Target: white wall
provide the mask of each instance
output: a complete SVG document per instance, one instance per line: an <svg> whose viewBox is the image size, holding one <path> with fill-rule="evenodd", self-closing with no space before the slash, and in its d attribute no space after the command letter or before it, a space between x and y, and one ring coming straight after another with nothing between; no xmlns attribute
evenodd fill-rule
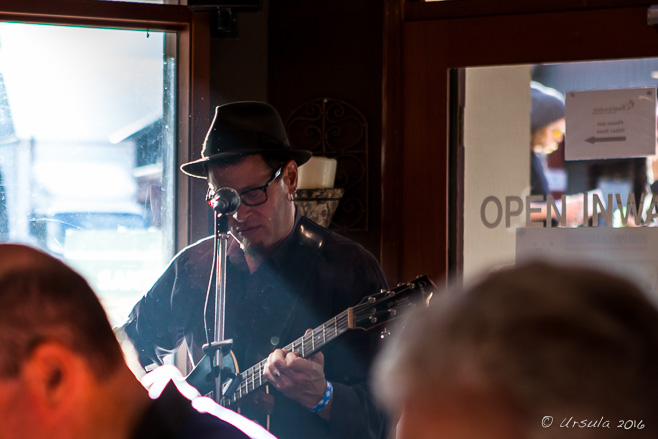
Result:
<svg viewBox="0 0 658 439"><path fill-rule="evenodd" d="M515 195L524 198L529 193L530 167L529 145L530 141L530 65L505 67L469 68L466 72L466 96L464 114L464 146L465 150L464 189L464 280L491 267L514 263L515 252L515 229L525 224L525 217L519 217L507 229L504 222L494 229L486 228L482 222L480 210L483 201L489 196L496 196L505 207L505 196ZM486 211L493 219L494 211Z"/></svg>

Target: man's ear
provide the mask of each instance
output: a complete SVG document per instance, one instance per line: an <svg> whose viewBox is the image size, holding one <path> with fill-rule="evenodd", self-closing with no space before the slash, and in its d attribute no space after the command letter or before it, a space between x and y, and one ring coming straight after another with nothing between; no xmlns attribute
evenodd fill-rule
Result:
<svg viewBox="0 0 658 439"><path fill-rule="evenodd" d="M298 170L297 164L294 160L290 160L285 164L284 169L284 175L283 180L287 187L289 194L294 194L297 186Z"/></svg>
<svg viewBox="0 0 658 439"><path fill-rule="evenodd" d="M31 394L44 408L53 409L62 404L69 398L75 395L76 389L75 383L82 378L79 370L82 360L77 354L61 344L54 342L45 342L36 347L24 364L22 376L25 380L25 385Z"/></svg>

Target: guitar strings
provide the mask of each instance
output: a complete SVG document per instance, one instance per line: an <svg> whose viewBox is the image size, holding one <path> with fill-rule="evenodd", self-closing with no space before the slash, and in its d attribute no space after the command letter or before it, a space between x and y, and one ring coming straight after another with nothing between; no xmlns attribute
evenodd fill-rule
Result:
<svg viewBox="0 0 658 439"><path fill-rule="evenodd" d="M320 343L317 349L350 329L349 320L349 308L333 318L331 321L327 322L284 347L288 351L301 353L302 358L316 352L316 335ZM267 382L263 377L264 368L267 360L265 359L240 374L242 380L234 393L228 398L222 398L223 406L230 406L249 393ZM412 289L418 286L423 294L428 286L425 275L408 284L401 284L396 288L387 292L382 289L382 293L386 293L396 295L403 290ZM373 302L360 303L350 309L358 321L364 317L357 317L361 311L372 307L374 303L379 303L380 299ZM390 313L390 309L378 311L375 307L375 312L367 314L367 319ZM334 331L327 334L327 328ZM301 349L294 349L297 345ZM429 285L434 286L430 281ZM333 321L333 325L329 324Z"/></svg>
<svg viewBox="0 0 658 439"><path fill-rule="evenodd" d="M302 358L316 352L316 336L321 343L317 346L319 347L341 335L349 329L348 314L348 310L346 310L336 316L330 321L320 326L284 347L284 349L293 352L301 353ZM243 397L262 385L268 381L262 377L264 369L267 360L265 359L241 373L242 379L238 387L230 397L224 399L229 405L233 404Z"/></svg>

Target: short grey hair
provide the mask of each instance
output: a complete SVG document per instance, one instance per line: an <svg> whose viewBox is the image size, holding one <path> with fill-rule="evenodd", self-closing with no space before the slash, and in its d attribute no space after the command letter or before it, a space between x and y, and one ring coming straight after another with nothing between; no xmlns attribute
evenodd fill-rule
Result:
<svg viewBox="0 0 658 439"><path fill-rule="evenodd" d="M406 319L404 329L391 340L375 364L375 387L380 399L394 414L408 398L431 398L439 386L452 383L478 383L509 401L518 409L515 420L526 438L546 437L549 431L541 427L542 416L551 415L558 421L567 418L597 420L602 416L611 421L610 429L592 428L560 429L559 437L595 438L620 436L631 433L617 427L617 422L626 419L643 421L645 429L633 431L631 437L657 437L658 417L658 310L638 288L628 281L590 268L570 267L536 262L495 272L468 288L453 288L437 295L428 308L417 310Z"/></svg>

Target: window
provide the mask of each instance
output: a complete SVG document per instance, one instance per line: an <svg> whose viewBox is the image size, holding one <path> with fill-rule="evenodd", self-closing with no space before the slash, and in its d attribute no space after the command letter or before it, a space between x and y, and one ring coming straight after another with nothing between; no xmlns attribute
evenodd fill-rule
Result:
<svg viewBox="0 0 658 439"><path fill-rule="evenodd" d="M171 218L173 194L162 185L164 168L173 168L171 155L165 157L162 151L173 150L175 132L172 126L175 59L165 57L165 36L164 32L117 30L8 23L0 25L0 85L3 109L0 166L4 190L3 209L5 216L2 232L6 240L34 245L61 257L84 275L101 298L113 323L123 320L133 303L146 290L171 254L173 229L171 222L162 218Z"/></svg>
<svg viewBox="0 0 658 439"><path fill-rule="evenodd" d="M192 76L192 65L202 67L207 60L203 52L192 62L189 56L193 43L205 40L200 18L181 6L143 5L115 2L71 2L51 11L48 5L32 6L13 1L0 7L0 242L18 242L33 245L59 257L82 273L98 294L113 325L123 322L134 303L143 295L172 255L188 236L177 236L176 227L187 227L187 216L177 217L175 205L188 203L188 183L175 181L176 163L189 160L189 137L199 136L193 126L196 121L206 129L207 111L195 104L206 99L207 87L192 87L200 81ZM199 117L178 119L180 113Z"/></svg>

